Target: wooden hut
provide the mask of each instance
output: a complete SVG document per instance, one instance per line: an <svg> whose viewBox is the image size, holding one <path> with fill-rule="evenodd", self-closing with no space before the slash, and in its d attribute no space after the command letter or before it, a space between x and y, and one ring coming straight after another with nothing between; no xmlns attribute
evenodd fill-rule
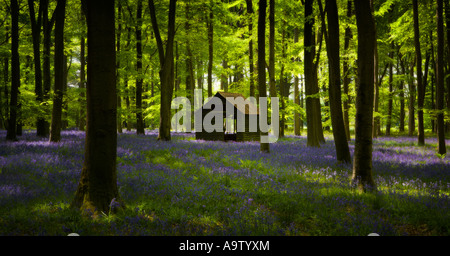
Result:
<svg viewBox="0 0 450 256"><path fill-rule="evenodd" d="M218 92L212 97L219 99L222 104L222 108L216 108L211 99L196 111L201 111L202 123L206 115L211 114L214 110L214 114L221 117L220 120L214 120L214 122L223 122L223 127L222 131L206 131L204 126L202 124L202 129L198 131L196 129L196 139L208 140L233 141L260 141L259 122L259 115L257 107L248 100L242 95L238 93ZM238 116L240 113L245 119L244 131L239 131L237 122L239 121ZM238 99L245 104L236 104L236 99L240 97L243 99ZM227 107L233 109L233 113L227 113ZM226 129L231 126L233 129ZM226 122L230 122L227 126Z"/></svg>

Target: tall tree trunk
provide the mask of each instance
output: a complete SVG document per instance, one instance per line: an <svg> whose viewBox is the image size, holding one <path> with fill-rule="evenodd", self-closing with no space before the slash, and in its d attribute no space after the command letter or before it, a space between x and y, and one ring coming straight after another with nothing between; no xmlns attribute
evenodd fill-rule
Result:
<svg viewBox="0 0 450 256"><path fill-rule="evenodd" d="M144 129L143 114L142 101L143 85L142 62L142 33L141 29L142 25L142 0L138 0L137 6L136 23L136 27L135 31L136 37L136 50L137 56L136 67L137 71L136 86L136 130L137 134L143 134L145 133Z"/></svg>
<svg viewBox="0 0 450 256"><path fill-rule="evenodd" d="M353 168L352 183L363 191L367 191L376 190L376 185L372 176L372 138L374 91L374 63L375 39L375 25L370 6L370 0L354 0L358 35L358 74L356 102L355 131L355 146Z"/></svg>
<svg viewBox="0 0 450 256"><path fill-rule="evenodd" d="M349 112L350 106L349 108L350 98L349 92L350 76L350 72L348 52L350 47L350 41L352 37L352 33L350 28L348 25L345 30L344 47L345 56L343 62L343 89L345 97L343 102L344 120L346 135L347 140L349 141L351 140L350 129ZM347 0L347 18L351 19L352 13L352 0Z"/></svg>
<svg viewBox="0 0 450 256"><path fill-rule="evenodd" d="M85 149L85 157L81 176L72 206L92 213L94 217L99 215L103 212L110 212L113 201L122 202L117 187L116 163L117 149L117 134L116 123L117 119L116 70L115 39L115 14L114 1L105 0L93 1L82 0L82 4L86 6L88 34L88 58L87 81L87 125Z"/></svg>
<svg viewBox="0 0 450 256"><path fill-rule="evenodd" d="M161 37L156 17L156 12L153 0L149 0L149 4L152 23L153 30L155 34L160 62L160 69L159 76L160 74L161 94L160 121L158 140L168 141L171 140L170 130L171 126L171 104L174 86L173 81L174 65L173 46L174 44L175 28L176 0L170 0L169 7L168 35L167 39L165 53L164 50L164 46Z"/></svg>
<svg viewBox="0 0 450 256"><path fill-rule="evenodd" d="M37 102L40 106L43 101L42 73L40 51L41 32L42 20L42 0L39 3L38 17L36 19L34 7L34 1L28 0L29 13L31 22L32 36L33 43L34 65L35 72L34 76L35 80L35 93ZM36 129L36 135L40 137L46 137L45 128L45 119L40 113L37 118Z"/></svg>
<svg viewBox="0 0 450 256"><path fill-rule="evenodd" d="M300 95L301 91L299 87L299 75L295 74L294 77L294 103L298 105L300 105ZM296 112L295 110L294 117L294 135L299 136L301 135L301 118L300 113ZM294 44L298 43L298 40L299 30L296 26L294 29ZM299 58L297 58L293 61L297 62Z"/></svg>
<svg viewBox="0 0 450 256"><path fill-rule="evenodd" d="M339 39L339 31L338 10L336 0L327 0L326 2L328 9L327 17L328 19L328 37L327 48L329 68L329 88L330 108L330 112L337 158L337 161L342 162L351 163L351 158L346 135L342 109L341 90L340 62Z"/></svg>
<svg viewBox="0 0 450 256"><path fill-rule="evenodd" d="M118 4L117 19L118 26L117 30L116 45L116 58L117 62L116 67L117 98L117 129L118 133L123 133L122 120L122 103L121 82L120 70L121 66L120 59L118 55L121 51L121 43L122 19L122 4L119 0Z"/></svg>
<svg viewBox="0 0 450 256"><path fill-rule="evenodd" d="M307 145L312 146L319 147L320 145L319 141L318 128L314 125L318 122L315 122L315 106L314 102L315 100L314 96L317 97L318 91L316 87L315 79L314 57L315 53L314 49L315 45L313 33L314 22L313 11L313 0L305 0L304 45L305 50L304 53L304 63L305 85L306 106L307 126Z"/></svg>
<svg viewBox="0 0 450 256"><path fill-rule="evenodd" d="M258 31L258 61L257 65L258 71L258 82L259 98L267 97L266 87L265 50L265 32L267 0L259 0ZM260 142L260 151L264 153L269 153L270 151L269 143ZM261 136L266 136L269 134L266 132L261 132Z"/></svg>
<svg viewBox="0 0 450 256"><path fill-rule="evenodd" d="M444 43L443 8L443 0L437 0L437 7L436 11L437 23L437 78L436 103L436 108L438 112L437 119L438 146L438 153L442 155L446 153L445 136L444 110L444 95L445 91L444 86L444 82L445 77L444 70Z"/></svg>
<svg viewBox="0 0 450 256"><path fill-rule="evenodd" d="M424 126L423 114L423 110L425 95L425 90L423 89L422 66L422 59L420 45L419 21L418 16L418 0L413 0L413 8L414 30L414 39L416 59L417 84L418 96L418 145L425 145Z"/></svg>
<svg viewBox="0 0 450 256"><path fill-rule="evenodd" d="M408 81L409 85L409 111L408 130L408 134L409 136L413 136L415 131L415 107L416 91L416 87L414 81L414 69L415 59L413 59L409 70L409 77Z"/></svg>
<svg viewBox="0 0 450 256"><path fill-rule="evenodd" d="M447 88L446 106L447 108L448 113L450 113L450 3L449 1L445 1L445 7L444 5L445 10L446 26L447 48L447 71L445 77L446 77L445 81ZM447 121L446 130L448 132L450 132L450 121Z"/></svg>
<svg viewBox="0 0 450 256"><path fill-rule="evenodd" d="M254 73L254 60L252 32L253 30L253 14L254 12L252 4L252 0L246 0L247 10L249 22L248 26L250 39L249 42L249 77L250 91L249 96L251 97L255 97Z"/></svg>
<svg viewBox="0 0 450 256"><path fill-rule="evenodd" d="M209 45L208 52L209 56L208 63L208 82L207 80L208 86L207 90L208 92L208 97L212 97L212 77L213 57L213 29L214 25L213 20L214 22L213 7L213 1L210 2L210 7L211 9L209 14L208 31L208 47Z"/></svg>
<svg viewBox="0 0 450 256"><path fill-rule="evenodd" d="M374 109L373 128L372 135L375 139L378 135L378 130L380 122L379 111L379 84L378 79L379 79L378 75L379 71L379 60L378 51L377 36L377 32L376 23L374 23L374 31L375 35L374 40L374 57L373 55L374 67L373 71L374 73L374 88ZM373 3L374 5L374 0L370 0L370 4L371 8L372 16L374 15L374 10Z"/></svg>
<svg viewBox="0 0 450 256"><path fill-rule="evenodd" d="M17 140L17 131L16 129L17 123L18 93L19 93L20 81L20 73L19 50L19 8L17 0L11 0L10 4L11 16L11 91L10 108L7 133L6 138L8 140L13 141Z"/></svg>
<svg viewBox="0 0 450 256"><path fill-rule="evenodd" d="M281 117L279 121L279 137L281 138L285 136L285 122L286 124L285 115L285 110L286 108L285 103L285 98L286 94L285 92L286 88L284 69L284 63L283 63L286 57L286 44L285 40L286 28L286 21L283 21L282 32L282 38L281 42L282 46L282 51L281 68L279 82L279 87L281 106Z"/></svg>
<svg viewBox="0 0 450 256"><path fill-rule="evenodd" d="M65 12L66 0L59 0L55 11L55 47L54 64L54 68L55 72L53 105L52 114L50 134L50 142L58 142L61 140L62 118L62 113L64 78L64 73L66 68L64 65L64 28Z"/></svg>
<svg viewBox="0 0 450 256"><path fill-rule="evenodd" d="M49 19L48 14L49 0L43 0L43 43L43 65L42 63L43 71L43 90L44 102L49 101L50 97L51 85L51 68L50 64L51 46L51 35L53 28L54 21L53 16ZM46 119L45 124L45 137L50 133L50 124ZM42 107L44 107L44 111L46 115L50 112L49 107L47 103Z"/></svg>
<svg viewBox="0 0 450 256"><path fill-rule="evenodd" d="M270 97L277 97L275 79L275 0L269 0L269 66L268 70L269 74L269 87Z"/></svg>

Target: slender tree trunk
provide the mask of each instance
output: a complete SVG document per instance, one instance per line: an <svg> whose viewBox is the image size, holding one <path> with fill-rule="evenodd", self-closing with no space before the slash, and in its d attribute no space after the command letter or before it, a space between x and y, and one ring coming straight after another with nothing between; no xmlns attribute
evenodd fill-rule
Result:
<svg viewBox="0 0 450 256"><path fill-rule="evenodd" d="M50 142L58 142L61 140L62 118L63 91L64 83L64 71L66 68L64 65L64 30L65 10L66 0L59 0L55 11L55 44L54 67L55 73L54 75L55 79L52 116L50 134Z"/></svg>
<svg viewBox="0 0 450 256"><path fill-rule="evenodd" d="M281 42L282 46L282 53L281 66L279 82L279 87L281 106L281 117L279 121L279 137L282 138L285 136L285 107L286 109L285 102L285 81L284 66L283 62L286 57L286 45L285 41L286 27L286 21L283 21L282 32L282 38Z"/></svg>
<svg viewBox="0 0 450 256"><path fill-rule="evenodd" d="M152 22L152 25L157 43L158 53L160 61L160 72L161 96L160 119L160 123L158 140L169 141L171 138L170 132L171 124L171 102L173 93L174 81L173 77L174 69L174 58L173 50L175 30L176 0L170 0L169 7L168 35L167 39L165 53L164 50L164 46L160 34L156 16L156 12L153 0L149 0L150 13Z"/></svg>
<svg viewBox="0 0 450 256"><path fill-rule="evenodd" d="M370 6L370 0L354 0L358 35L358 76L356 102L355 131L355 146L353 168L352 183L363 191L369 191L376 190L376 186L372 176L372 138L374 91L374 66L375 38L375 25Z"/></svg>
<svg viewBox="0 0 450 256"><path fill-rule="evenodd" d="M436 11L437 23L437 75L436 108L438 112L437 119L438 146L438 153L442 155L446 153L445 136L444 110L444 95L445 91L444 86L445 79L444 68L444 43L443 8L443 0L437 0L437 7Z"/></svg>
<svg viewBox="0 0 450 256"><path fill-rule="evenodd" d="M142 62L142 33L141 29L142 25L142 0L138 0L137 6L136 23L136 28L135 32L136 36L136 44L137 56L136 67L137 71L136 88L136 130L137 134L145 134L144 128L143 115L142 101L143 85Z"/></svg>
<svg viewBox="0 0 450 256"><path fill-rule="evenodd" d="M51 44L51 35L54 23L54 19L49 19L48 14L49 0L43 0L43 43L43 86L43 92L44 102L48 102L50 98L51 84L51 68L50 64ZM50 131L50 124L46 119L45 123L45 127L43 135L45 137L49 135ZM46 115L50 112L49 107L47 103L43 107Z"/></svg>
<svg viewBox="0 0 450 256"><path fill-rule="evenodd" d="M258 83L259 97L267 97L266 86L266 80L265 57L265 32L267 0L259 0L259 5L258 28L258 62L257 66L258 70ZM260 151L264 153L270 153L269 143L264 143L260 142ZM261 136L266 136L269 134L265 132L261 132Z"/></svg>
<svg viewBox="0 0 450 256"><path fill-rule="evenodd" d="M379 112L379 81L378 83L379 76L378 78L379 72L379 59L378 52L377 35L377 31L376 24L375 22L374 33L375 33L374 44L375 49L374 50L374 54L373 58L374 62L374 70L373 68L374 74L374 94L375 92L374 99L374 108L373 129L372 134L373 138L379 137L378 136L378 128L380 123ZM370 0L371 10L373 16L374 11L373 6L374 0Z"/></svg>
<svg viewBox="0 0 450 256"><path fill-rule="evenodd" d="M414 30L414 41L415 45L416 63L417 80L418 100L418 145L425 145L424 126L423 113L423 109L425 96L425 92L423 88L422 73L422 59L420 45L419 21L418 16L418 0L413 0L413 8Z"/></svg>
<svg viewBox="0 0 450 256"><path fill-rule="evenodd" d="M255 97L254 73L254 55L252 34L253 30L253 14L254 12L252 4L252 0L246 0L247 10L249 22L248 26L250 39L249 42L249 75L250 93L249 97Z"/></svg>
<svg viewBox="0 0 450 256"><path fill-rule="evenodd" d="M208 93L208 97L212 97L212 77L213 57L213 34L214 23L213 6L213 1L210 2L210 7L211 9L209 14L208 31L208 41L209 49L208 54L209 52L208 67L208 90L207 88Z"/></svg>
<svg viewBox="0 0 450 256"><path fill-rule="evenodd" d="M33 44L34 66L35 71L34 75L35 81L35 93L37 102L40 106L43 101L42 73L41 62L40 47L41 37L42 15L42 0L39 3L39 7L37 21L36 19L34 7L34 1L28 0L29 13L31 22L32 36ZM39 114L37 119L36 128L36 135L40 137L45 137L45 120L43 116Z"/></svg>
<svg viewBox="0 0 450 256"><path fill-rule="evenodd" d="M315 98L313 98L317 92L315 88L314 63L314 48L315 46L313 32L314 23L313 12L313 0L305 0L305 15L304 38L304 63L305 85L306 106L307 126L307 145L312 146L319 147L320 145L316 127L315 126L316 123L314 119L315 110L314 107L315 106L314 102Z"/></svg>
<svg viewBox="0 0 450 256"><path fill-rule="evenodd" d="M19 93L20 81L20 74L19 49L19 8L17 0L11 0L10 4L11 14L11 93L9 118L6 139L12 141L17 140L17 131L16 129L17 123L18 93Z"/></svg>
<svg viewBox="0 0 450 256"><path fill-rule="evenodd" d="M113 201L121 202L117 184L116 163L117 149L117 130L116 123L117 119L116 70L115 39L115 14L114 1L105 0L93 1L83 0L82 4L86 6L88 33L88 59L87 82L87 126L84 164L75 197L71 205L84 211L89 211L95 217L101 214L110 212Z"/></svg>
<svg viewBox="0 0 450 256"><path fill-rule="evenodd" d="M299 87L299 75L295 74L294 77L294 103L298 105L300 105L300 95L301 91ZM301 135L301 118L300 113L296 112L295 110L294 117L294 133L297 137ZM299 30L296 26L294 29L294 44L298 43L298 40ZM297 58L293 61L298 62L298 58Z"/></svg>
<svg viewBox="0 0 450 256"><path fill-rule="evenodd" d="M350 41L352 37L352 33L350 28L348 25L345 30L344 47L345 56L343 62L343 89L345 97L343 102L344 120L346 135L347 141L351 141L350 129L349 112L350 106L349 108L350 98L349 92L350 76L350 72L348 52L350 47ZM351 19L352 13L352 0L347 0L347 18Z"/></svg>
<svg viewBox="0 0 450 256"><path fill-rule="evenodd" d="M337 161L351 163L351 158L349 148L346 136L345 128L342 109L341 90L340 62L339 39L339 31L338 10L336 0L327 0L326 2L328 9L327 17L328 19L328 37L327 48L329 68L329 88L330 108L330 112L337 158Z"/></svg>
<svg viewBox="0 0 450 256"><path fill-rule="evenodd" d="M270 97L277 97L275 79L275 0L269 0L269 70L268 68L269 76L269 85Z"/></svg>
<svg viewBox="0 0 450 256"><path fill-rule="evenodd" d="M122 4L120 1L118 2L117 21L118 25L116 41L116 57L117 61L116 72L117 94L117 130L119 133L123 133L122 120L122 106L121 79L120 72L121 66L120 59L118 55L121 51L121 43L122 19Z"/></svg>
<svg viewBox="0 0 450 256"><path fill-rule="evenodd" d="M409 86L409 111L408 130L408 134L409 136L413 136L415 131L415 107L416 91L416 87L414 81L414 64L415 62L413 58L409 71L409 80L408 78Z"/></svg>

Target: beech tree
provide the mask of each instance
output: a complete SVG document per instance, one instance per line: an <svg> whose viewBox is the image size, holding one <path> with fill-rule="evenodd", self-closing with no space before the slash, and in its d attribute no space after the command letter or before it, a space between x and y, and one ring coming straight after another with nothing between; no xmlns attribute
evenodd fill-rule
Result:
<svg viewBox="0 0 450 256"><path fill-rule="evenodd" d="M82 0L87 19L87 41L88 47L87 60L88 64L87 71L87 120L85 150L85 157L80 179L74 199L71 205L84 211L89 211L96 216L109 210L112 201L121 202L117 186L116 162L117 150L117 137L116 122L117 118L116 77L115 32L115 14L114 1L104 0L92 1Z"/></svg>
<svg viewBox="0 0 450 256"><path fill-rule="evenodd" d="M355 146L353 166L352 183L362 191L373 190L377 188L372 177L372 137L374 94L374 59L375 41L374 37L375 33L374 20L370 5L370 0L356 0L354 1L358 35L358 76L356 100L355 133Z"/></svg>

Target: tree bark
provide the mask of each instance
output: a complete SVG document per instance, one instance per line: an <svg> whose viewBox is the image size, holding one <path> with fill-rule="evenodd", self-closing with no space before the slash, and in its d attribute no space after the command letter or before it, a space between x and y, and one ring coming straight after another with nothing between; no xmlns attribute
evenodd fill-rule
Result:
<svg viewBox="0 0 450 256"><path fill-rule="evenodd" d="M249 84L250 86L249 91L250 89L249 96L251 97L255 97L254 73L254 60L252 32L253 32L253 14L254 12L252 4L252 0L246 0L247 10L247 11L249 18L249 25L248 23L249 35L250 39L249 42Z"/></svg>
<svg viewBox="0 0 450 256"><path fill-rule="evenodd" d="M11 0L10 4L11 16L11 89L9 114L8 127L7 132L6 139L10 141L17 141L17 132L16 128L17 124L18 93L19 93L20 81L20 74L19 49L19 8L17 0Z"/></svg>
<svg viewBox="0 0 450 256"><path fill-rule="evenodd" d="M42 7L43 1L41 0L39 3L38 17L36 19L33 0L28 0L29 13L30 17L31 24L33 45L34 65L35 72L34 76L35 80L35 93L37 102L39 105L43 103L43 93L41 60L40 47L41 37L42 15ZM36 127L36 135L40 137L46 137L47 135L45 132L45 119L40 113L37 118Z"/></svg>
<svg viewBox="0 0 450 256"><path fill-rule="evenodd" d="M61 140L62 120L63 88L64 90L64 73L66 68L64 65L64 28L65 12L66 0L59 0L55 11L55 47L54 64L54 68L55 72L53 105L52 114L51 126L50 131L50 142L58 142Z"/></svg>
<svg viewBox="0 0 450 256"><path fill-rule="evenodd" d="M265 24L266 16L267 0L259 0L259 5L258 28L258 62L257 66L258 70L258 83L259 97L267 97L266 86L265 51ZM264 153L269 153L270 151L269 143L264 143L260 142L260 151ZM269 134L265 132L261 132L261 136L266 136Z"/></svg>
<svg viewBox="0 0 450 256"><path fill-rule="evenodd" d="M214 26L213 21L214 21L213 8L213 1L211 1L210 7L211 9L209 14L208 31L208 59L208 82L207 80L208 86L207 90L208 92L208 97L212 97L212 77L213 57L213 50L214 52L213 43L213 39L214 39L213 35L214 29L213 31Z"/></svg>
<svg viewBox="0 0 450 256"><path fill-rule="evenodd" d="M167 39L165 53L164 50L164 46L160 34L156 16L156 12L153 0L149 0L150 13L152 22L152 25L157 43L158 52L160 63L160 69L159 76L160 74L161 94L160 121L158 140L168 141L171 140L170 130L171 126L171 104L174 85L173 82L174 65L173 50L175 31L176 1L177 0L170 0L169 7L168 35Z"/></svg>
<svg viewBox="0 0 450 256"><path fill-rule="evenodd" d="M391 134L392 117L393 105L393 61L389 61L389 86L388 105L388 112L386 126L386 136L390 136ZM392 60L394 56L393 48L394 50L394 44L392 41L391 46L391 53L390 51L389 56Z"/></svg>
<svg viewBox="0 0 450 256"><path fill-rule="evenodd" d="M44 102L49 101L51 88L51 66L50 62L51 48L51 36L53 28L54 22L54 14L49 20L48 12L49 0L43 0L42 7L43 5L43 65L42 63L43 71L43 90ZM50 132L50 124L46 119L44 131L45 133L45 138ZM46 102L43 106L46 115L50 112L49 107Z"/></svg>
<svg viewBox="0 0 450 256"><path fill-rule="evenodd" d="M115 18L114 1L105 0L93 1L82 0L82 4L86 5L88 36L88 56L87 83L87 125L84 164L75 197L71 205L91 214L95 217L102 213L108 213L112 210L111 205L113 201L122 202L117 187L116 162L117 134L116 123L117 119L116 70L115 39Z"/></svg>
<svg viewBox="0 0 450 256"><path fill-rule="evenodd" d="M318 127L314 127L317 122L315 115L316 111L315 106L315 101L317 96L318 90L315 85L316 85L315 67L314 66L315 45L313 33L314 22L313 11L313 0L305 0L304 45L305 50L304 53L304 63L305 85L306 106L307 126L307 145L310 146L320 147L319 137L318 132Z"/></svg>
<svg viewBox="0 0 450 256"><path fill-rule="evenodd" d="M294 77L294 103L298 105L300 105L300 95L301 91L299 87L299 75L295 74ZM300 114L296 110L294 113L294 135L299 136L301 135L301 118ZM299 28L298 30L297 26L295 29L294 27L294 44L298 43ZM297 58L293 60L296 62L299 60Z"/></svg>
<svg viewBox="0 0 450 256"><path fill-rule="evenodd" d="M269 70L268 68L269 76L269 87L270 97L277 97L276 87L275 80L275 0L269 0Z"/></svg>
<svg viewBox="0 0 450 256"><path fill-rule="evenodd" d="M356 185L360 191L369 191L376 190L376 186L372 176L372 139L373 117L374 91L374 65L375 37L375 27L370 5L370 0L354 0L358 35L358 74L356 102L355 131L355 146L353 166L352 184Z"/></svg>
<svg viewBox="0 0 450 256"><path fill-rule="evenodd" d="M350 47L350 41L352 37L352 33L350 28L348 25L345 30L344 47L345 56L343 62L343 89L345 97L343 102L344 120L346 135L347 141L351 141L350 129L349 112L350 107L349 106L350 101L349 97L350 97L349 93L350 75L349 59L348 55L348 51ZM350 19L352 15L352 0L348 0L347 5L347 18Z"/></svg>
<svg viewBox="0 0 450 256"><path fill-rule="evenodd" d="M334 141L336 150L337 161L342 162L351 163L351 158L346 135L342 109L341 90L340 62L339 39L339 31L338 10L336 0L326 0L326 4L328 8L327 16L328 22L328 37L327 48L329 68L329 93L330 111Z"/></svg>
<svg viewBox="0 0 450 256"><path fill-rule="evenodd" d="M445 80L444 67L444 44L443 7L443 0L437 0L436 16L437 22L437 78L436 101L436 108L438 112L437 119L438 146L438 153L442 155L446 153L445 136L444 110L444 96L445 92L444 85Z"/></svg>
<svg viewBox="0 0 450 256"><path fill-rule="evenodd" d="M414 31L414 39L416 59L417 86L418 94L418 145L425 145L424 126L423 113L423 109L425 96L425 92L423 88L422 60L420 45L419 21L418 16L418 0L413 0L413 9Z"/></svg>

